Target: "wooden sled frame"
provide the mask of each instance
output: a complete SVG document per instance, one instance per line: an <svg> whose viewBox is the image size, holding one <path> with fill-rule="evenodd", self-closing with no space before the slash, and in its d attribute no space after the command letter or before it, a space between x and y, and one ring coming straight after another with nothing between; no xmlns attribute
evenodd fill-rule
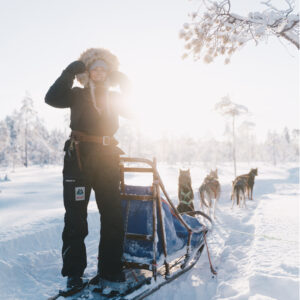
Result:
<svg viewBox="0 0 300 300"><path fill-rule="evenodd" d="M120 170L121 192L121 199L129 200L127 203L125 221L125 239L142 240L152 241L153 247L153 258L151 264L144 264L124 261L125 267L127 268L152 270L153 277L156 281L158 271L161 275L163 273L166 277L170 275L170 269L178 265L179 261L185 265L190 259L190 251L191 237L193 231L184 220L172 202L164 186L157 169L157 162L154 157L153 161L146 159L140 158L120 157ZM188 232L188 236L187 247L185 256L175 262L167 263L167 251L165 230L162 209L161 190L162 191L168 203L178 219ZM153 235L132 234L127 232L130 200L151 201L153 206ZM134 172L151 173L153 174L152 195L143 195L125 194L125 172ZM156 229L157 220L159 220L161 229L162 243L164 258L164 264L161 266L157 266L156 255L157 248L156 250L157 240ZM125 167L125 163L142 163L148 165L148 167ZM201 212L194 212L194 216L198 214L210 219L208 216ZM206 234L208 230L204 225L203 233Z"/></svg>

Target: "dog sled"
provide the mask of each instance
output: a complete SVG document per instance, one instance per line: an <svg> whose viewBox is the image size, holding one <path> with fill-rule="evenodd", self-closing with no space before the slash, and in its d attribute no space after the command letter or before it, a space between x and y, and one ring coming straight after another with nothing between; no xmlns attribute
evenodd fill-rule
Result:
<svg viewBox="0 0 300 300"><path fill-rule="evenodd" d="M124 248L124 261L126 281L126 288L122 291L109 290L99 284L95 285L92 278L81 291L75 291L74 296L63 292L58 296L63 296L69 299L125 299L138 300L143 299L191 269L196 263L200 257L206 243L206 237L212 228L205 225L200 220L200 216L208 220L207 224L211 223L211 219L202 212L195 212L187 214L180 214L172 202L164 186L156 167L156 160L151 161L146 159L123 157L120 164L121 184L120 189L124 220L125 235ZM142 186L126 185L125 180L125 173L151 173L153 178L151 186Z"/></svg>

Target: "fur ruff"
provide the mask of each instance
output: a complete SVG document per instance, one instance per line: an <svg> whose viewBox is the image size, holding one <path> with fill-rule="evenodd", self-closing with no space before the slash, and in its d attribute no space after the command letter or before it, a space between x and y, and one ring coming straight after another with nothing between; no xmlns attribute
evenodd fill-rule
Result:
<svg viewBox="0 0 300 300"><path fill-rule="evenodd" d="M88 70L92 64L97 60L102 60L106 62L107 63L109 68L109 72L111 72L118 71L119 63L118 58L108 50L103 48L89 48L80 55L79 60L83 62ZM87 72L80 74L76 75L77 80L84 86L86 87L88 85L89 81L89 77L88 72ZM109 85L112 86L116 85L117 83L110 80Z"/></svg>

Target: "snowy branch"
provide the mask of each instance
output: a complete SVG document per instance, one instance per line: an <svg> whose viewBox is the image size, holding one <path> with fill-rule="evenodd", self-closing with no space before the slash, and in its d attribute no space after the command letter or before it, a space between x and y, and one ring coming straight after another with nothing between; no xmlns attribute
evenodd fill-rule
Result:
<svg viewBox="0 0 300 300"><path fill-rule="evenodd" d="M246 106L238 104L235 103L230 100L229 96L226 96L222 98L222 100L215 105L215 110L219 112L223 115L237 116L248 113L248 109Z"/></svg>
<svg viewBox="0 0 300 300"><path fill-rule="evenodd" d="M230 0L225 0L214 2L207 0L202 0L205 5L205 11L201 14L195 12L190 14L191 21L184 24L182 29L179 34L180 38L184 39L186 52L182 57L193 56L196 61L202 57L206 63L212 62L214 58L221 55L225 55L225 64L229 63L231 57L236 50L242 47L249 41L254 41L257 45L260 41L265 40L272 36L285 40L299 49L299 14L294 14L295 0L284 0L289 8L280 10L273 6L270 0L261 3L268 8L261 12L250 12L247 17L241 16L231 12L231 4Z"/></svg>

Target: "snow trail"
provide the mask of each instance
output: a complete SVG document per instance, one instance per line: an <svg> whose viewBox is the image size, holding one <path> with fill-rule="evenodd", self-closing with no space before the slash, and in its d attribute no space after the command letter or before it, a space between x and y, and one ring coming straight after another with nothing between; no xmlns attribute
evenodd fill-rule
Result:
<svg viewBox="0 0 300 300"><path fill-rule="evenodd" d="M162 299L183 299L187 296L185 292L189 291L191 299L273 299L284 300L288 299L295 300L299 299L299 208L299 168L292 168L288 170L280 169L270 173L269 168L264 168L262 173L257 177L254 189L254 201L247 201L247 209L241 209L235 206L231 209L230 193L232 188L230 184L222 184L222 194L213 233L209 239L209 246L214 266L219 274L215 277L210 274L207 254L203 253L202 257L196 267L180 281L174 283L167 289L158 292L150 298L154 300L156 296ZM228 182L228 176L221 176L221 183Z"/></svg>
<svg viewBox="0 0 300 300"><path fill-rule="evenodd" d="M247 208L231 207L230 195L232 178L230 165L224 164L218 168L222 191L216 214L217 218L212 235L207 239L213 264L219 273L216 277L211 275L206 250L194 268L179 279L164 287L148 299L260 299L288 299L295 300L299 298L299 168L292 165L276 167L265 164L258 165L259 171L254 188L254 201L247 201ZM60 276L61 262L61 234L63 226L63 209L62 202L61 169L57 167L41 168L33 167L28 169L22 169L10 174L11 182L1 182L0 207L0 299L16 300L21 299L35 300L47 298L65 285L65 280ZM92 194L89 206L89 234L86 240L88 256L88 265L85 274L91 277L96 271L99 234L99 214ZM161 176L170 195L176 205L177 197L178 166L160 165ZM195 195L195 205L198 210L199 202L197 190L206 174L204 165L198 165L191 168L192 179ZM131 176L132 183L138 184L143 179ZM250 170L246 163L240 173L245 173Z"/></svg>

